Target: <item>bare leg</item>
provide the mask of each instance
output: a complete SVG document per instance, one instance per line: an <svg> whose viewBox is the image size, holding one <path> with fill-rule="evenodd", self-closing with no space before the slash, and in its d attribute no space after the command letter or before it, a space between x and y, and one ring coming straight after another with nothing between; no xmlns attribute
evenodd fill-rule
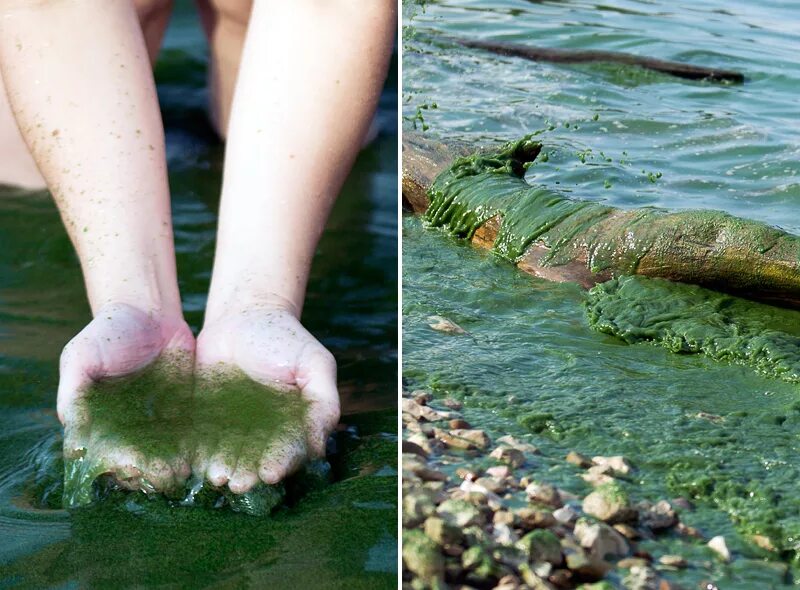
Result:
<svg viewBox="0 0 800 590"><path fill-rule="evenodd" d="M0 183L34 190L45 189L46 183L17 126L5 90L1 75L0 77ZM151 63L155 63L169 20L174 0L135 0L135 4L143 31Z"/></svg>
<svg viewBox="0 0 800 590"><path fill-rule="evenodd" d="M62 355L58 399L58 413L69 429L78 399L96 379L135 372L166 352L191 358L195 340L183 319L177 284L163 130L147 48L132 3L101 0L31 2L26 0L0 1L0 67L18 126L51 191L80 260L94 319L66 346ZM186 474L186 464L172 471L138 464L134 453L123 453L115 460L129 462L119 468L136 467L158 483ZM76 31L81 31L81 41L76 43Z"/></svg>
<svg viewBox="0 0 800 590"><path fill-rule="evenodd" d="M234 92L244 46L246 32L252 10L253 0L196 0L209 45L210 57L208 81L210 94L210 116L212 124L220 137L226 138Z"/></svg>
<svg viewBox="0 0 800 590"><path fill-rule="evenodd" d="M234 465L224 457L210 458L205 474L218 486L227 482L234 491L245 491L259 479L272 484L294 470L308 455L321 456L326 438L338 421L339 411L335 363L331 354L299 324L312 257L332 205L356 157L372 118L384 82L396 28L396 3L392 0L339 0L313 1L255 0L230 119L215 262L204 327L198 340L197 362L201 369L225 364L236 366L259 382L291 388L310 402L307 441L291 449L266 449L259 465Z"/></svg>

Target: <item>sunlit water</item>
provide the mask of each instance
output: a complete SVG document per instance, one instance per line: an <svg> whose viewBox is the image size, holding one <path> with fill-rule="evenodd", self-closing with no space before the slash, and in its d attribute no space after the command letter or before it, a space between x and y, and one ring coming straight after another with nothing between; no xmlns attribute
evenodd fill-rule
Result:
<svg viewBox="0 0 800 590"><path fill-rule="evenodd" d="M598 199L619 207L716 208L800 232L798 88L800 36L795 9L783 3L705 2L546 2L467 0L405 5L403 129L485 145L554 125L542 138L550 161L534 165L527 178L581 198ZM698 496L697 509L683 518L709 535L724 534L738 556L731 566L721 566L704 547L670 540L651 544L652 553L682 552L699 566L677 576L691 588L703 580L718 580L724 589L782 587L781 565L763 563L766 554L747 543L747 534L767 529L789 549L800 536L800 495L797 491L800 424L798 387L762 378L747 369L644 345L630 346L590 330L583 308L584 294L577 286L553 284L526 276L485 252L477 252L414 219L405 219L404 236L404 376L409 384L465 398L467 416L496 435L507 432L527 434L551 456L562 456L571 448L587 454L624 454L640 467L629 487L634 497ZM493 55L448 44L441 35L509 41L549 47L621 51L743 71L748 81L739 87L680 80L634 68L602 65L562 66ZM573 468L542 463L547 476L577 492L588 490ZM446 335L428 328L426 317L436 314L453 319L470 333L466 336Z"/></svg>
<svg viewBox="0 0 800 590"><path fill-rule="evenodd" d="M59 473L60 429L55 413L58 356L63 345L90 320L78 264L49 195L5 190L0 198L0 521L0 587L272 587L391 588L396 581L396 340L397 336L396 207L396 82L391 78L378 112L381 134L360 156L322 238L312 274L303 322L337 357L345 423L359 436L345 435L334 463L337 482L264 519L222 510L166 507L160 500L109 504L68 511L46 508ZM156 73L165 121L180 285L187 320L196 332L201 325L213 254L223 149L210 132L205 115L205 44L191 3L185 2L174 17Z"/></svg>

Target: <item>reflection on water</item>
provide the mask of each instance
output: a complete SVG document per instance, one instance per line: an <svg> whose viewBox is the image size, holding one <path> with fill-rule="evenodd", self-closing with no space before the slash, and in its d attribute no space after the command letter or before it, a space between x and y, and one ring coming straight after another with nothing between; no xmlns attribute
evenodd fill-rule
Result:
<svg viewBox="0 0 800 590"><path fill-rule="evenodd" d="M309 287L304 323L337 357L345 423L350 427L333 464L337 483L304 496L296 505L279 511L267 520L221 510L168 508L161 500L128 497L69 512L53 507L60 474L60 429L55 413L58 356L63 345L90 320L79 267L49 196L4 189L0 198L0 423L0 584L34 588L57 587L199 586L268 587L279 581L285 587L394 588L397 553L392 541L396 536L396 280L396 88L388 86L379 110L382 133L359 157L320 244ZM183 4L173 21L156 71L166 128L180 286L187 320L196 332L201 324L212 261L223 147L213 139L205 119L205 54L190 4Z"/></svg>

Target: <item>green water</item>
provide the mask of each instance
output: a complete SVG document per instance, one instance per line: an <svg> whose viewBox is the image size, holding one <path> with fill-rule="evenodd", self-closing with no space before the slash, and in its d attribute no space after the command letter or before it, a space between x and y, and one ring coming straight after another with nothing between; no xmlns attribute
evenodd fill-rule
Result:
<svg viewBox="0 0 800 590"><path fill-rule="evenodd" d="M287 502L268 517L258 517L198 502L195 507L173 507L165 499L116 493L91 506L67 511L60 509L61 431L55 412L58 356L63 345L90 320L77 261L49 196L4 189L0 200L0 451L0 587L43 588L172 587L270 587L393 588L396 583L396 341L397 337L396 306L396 80L391 77L379 107L380 136L362 152L337 204L317 252L303 322L337 356L345 432L339 433L330 457L333 484L322 486L287 485ZM213 254L223 146L215 141L205 119L205 48L191 3L179 2L156 73L165 121L180 285L186 317L195 332L201 325Z"/></svg>
<svg viewBox="0 0 800 590"><path fill-rule="evenodd" d="M591 1L551 2L467 0L458 2L404 3L404 127L479 144L509 141L544 127L542 156L525 174L530 184L622 209L655 205L669 210L716 209L800 233L800 165L795 90L800 74L795 57L800 45L793 9L779 3ZM673 539L647 545L654 555L679 552L700 566L672 576L692 588L702 580L716 580L722 588L771 588L792 584L775 569L791 562L800 538L800 495L797 491L800 421L798 385L760 375L753 367L700 354L676 354L660 346L632 343L592 330L585 307L588 295L575 285L550 283L524 275L490 252L475 251L463 242L407 218L404 225L403 372L408 385L464 398L466 418L495 434L528 434L547 456L560 457L572 448L586 454L624 454L640 468L626 485L633 498L694 497L697 509L682 518L710 536L723 533L737 556L732 565L720 565L702 545ZM568 66L530 62L452 46L436 40L437 34L506 41L551 47L612 50L740 70L748 77L742 86L723 86L685 81L628 67L602 65ZM589 490L574 467L542 458L539 473L579 493ZM465 328L466 336L444 335L429 328L428 316L443 315ZM775 563L746 539L752 532L769 536L782 551ZM776 315L765 327L797 332L796 318Z"/></svg>

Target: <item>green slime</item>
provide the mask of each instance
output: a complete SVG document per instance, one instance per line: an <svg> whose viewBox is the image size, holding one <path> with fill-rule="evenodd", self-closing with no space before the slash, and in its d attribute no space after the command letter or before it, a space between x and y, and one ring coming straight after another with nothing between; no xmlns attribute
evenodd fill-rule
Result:
<svg viewBox="0 0 800 590"><path fill-rule="evenodd" d="M800 260L800 238L762 223L738 218L723 212L708 210L692 210L673 213L652 207L624 211L593 201L574 200L543 187L532 186L525 181L525 172L538 155L542 146L530 135L494 150L459 158L437 177L429 191L430 205L424 217L431 226L444 228L454 236L470 239L479 227L495 216L502 220L492 250L506 260L517 262L535 241L549 249L540 262L545 266L558 266L577 261L584 262L592 273L607 271L613 276L640 273L723 287L727 290L761 290L765 296L789 291L795 296L800 290L800 276L796 262Z"/></svg>
<svg viewBox="0 0 800 590"><path fill-rule="evenodd" d="M617 336L628 343L654 342L675 353L704 353L717 361L728 361L748 366L765 375L794 383L800 383L800 313L723 294L697 286L638 276L626 276L597 285L590 290L586 306L590 325L599 331Z"/></svg>
<svg viewBox="0 0 800 590"><path fill-rule="evenodd" d="M64 506L68 508L84 505L103 495L120 480L145 493L162 492L185 503L195 503L204 482L196 476L185 483L178 480L174 486L159 490L146 478L147 466L157 462L168 465L197 463L199 459L221 456L234 465L244 465L256 473L263 454L276 453L296 439L304 440L307 402L295 393L284 393L254 382L238 370L228 370L203 377L194 382L190 373L182 372L160 360L142 371L129 376L102 380L91 386L77 402L77 420L67 425L65 440L65 479ZM273 486L260 485L240 497L225 490L217 490L233 508L256 514L267 514L283 500L283 485ZM123 473L115 473L112 455L124 450L145 474L141 477ZM101 481L99 491L96 484L101 475L115 476Z"/></svg>

